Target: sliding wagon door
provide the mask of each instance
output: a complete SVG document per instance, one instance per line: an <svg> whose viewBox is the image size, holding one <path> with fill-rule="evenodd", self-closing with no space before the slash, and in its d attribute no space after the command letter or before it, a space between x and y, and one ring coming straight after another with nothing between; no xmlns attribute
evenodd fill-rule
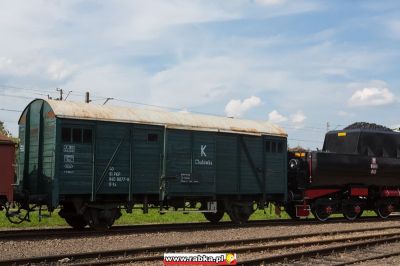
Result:
<svg viewBox="0 0 400 266"><path fill-rule="evenodd" d="M167 130L166 157L166 168L165 191L167 195L183 195L187 196L202 195L214 195L216 187L216 160L215 151L216 147L215 140L215 133L180 130Z"/></svg>

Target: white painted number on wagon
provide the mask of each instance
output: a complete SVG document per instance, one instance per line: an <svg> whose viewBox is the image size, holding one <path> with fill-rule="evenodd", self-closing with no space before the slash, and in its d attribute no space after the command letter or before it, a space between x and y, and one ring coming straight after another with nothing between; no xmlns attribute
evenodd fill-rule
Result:
<svg viewBox="0 0 400 266"><path fill-rule="evenodd" d="M64 145L63 148L63 152L66 153L75 153L75 145Z"/></svg>
<svg viewBox="0 0 400 266"><path fill-rule="evenodd" d="M64 155L64 163L74 163L74 155Z"/></svg>
<svg viewBox="0 0 400 266"><path fill-rule="evenodd" d="M130 178L122 175L120 170L119 172L115 167L111 166L110 168L109 166L108 181L108 186L111 187L117 187L120 185L118 184L129 182Z"/></svg>

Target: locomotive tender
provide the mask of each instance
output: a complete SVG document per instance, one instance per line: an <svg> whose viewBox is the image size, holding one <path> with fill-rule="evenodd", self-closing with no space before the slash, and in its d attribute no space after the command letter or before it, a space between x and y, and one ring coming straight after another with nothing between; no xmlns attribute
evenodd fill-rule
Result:
<svg viewBox="0 0 400 266"><path fill-rule="evenodd" d="M30 210L32 205L45 206L51 211L60 206L60 214L73 228L82 228L88 225L94 228L109 228L121 214L119 209L124 208L130 213L135 204L140 204L145 212L152 206L158 206L162 212L172 209L185 211L190 207L202 212L209 221L218 222L226 211L235 223L244 223L253 212L255 202L261 208L271 202L281 205L287 200L287 134L280 127L270 123L211 116L96 105L92 104L50 100L36 99L25 108L19 120L19 133L20 141L17 180L15 187L15 200L20 203L20 208Z"/></svg>

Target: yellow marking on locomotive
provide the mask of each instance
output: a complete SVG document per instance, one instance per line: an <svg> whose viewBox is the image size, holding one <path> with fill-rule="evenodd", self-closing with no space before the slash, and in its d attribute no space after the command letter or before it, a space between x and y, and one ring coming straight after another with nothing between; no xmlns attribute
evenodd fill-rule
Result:
<svg viewBox="0 0 400 266"><path fill-rule="evenodd" d="M305 153L296 152L295 155L295 157L305 157Z"/></svg>
<svg viewBox="0 0 400 266"><path fill-rule="evenodd" d="M340 137L344 137L348 134L345 132L339 132L338 135Z"/></svg>

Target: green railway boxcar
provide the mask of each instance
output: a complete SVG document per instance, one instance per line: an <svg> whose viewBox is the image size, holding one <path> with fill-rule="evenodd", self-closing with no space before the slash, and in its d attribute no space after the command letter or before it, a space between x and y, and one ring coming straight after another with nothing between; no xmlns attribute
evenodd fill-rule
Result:
<svg viewBox="0 0 400 266"><path fill-rule="evenodd" d="M16 196L24 207L30 204L45 205L51 210L61 205L60 215L73 227L80 228L88 224L93 227L109 227L120 214L120 208L125 208L129 212L135 204L142 204L145 212L149 206L158 206L162 212L172 208L179 210L197 206L210 221L218 221L226 211L235 222L245 222L253 211L254 203L261 207L270 202L283 203L286 198L287 177L286 168L287 135L281 128L271 123L211 116L138 109L71 102L38 99L31 102L23 112L19 121L20 145Z"/></svg>

